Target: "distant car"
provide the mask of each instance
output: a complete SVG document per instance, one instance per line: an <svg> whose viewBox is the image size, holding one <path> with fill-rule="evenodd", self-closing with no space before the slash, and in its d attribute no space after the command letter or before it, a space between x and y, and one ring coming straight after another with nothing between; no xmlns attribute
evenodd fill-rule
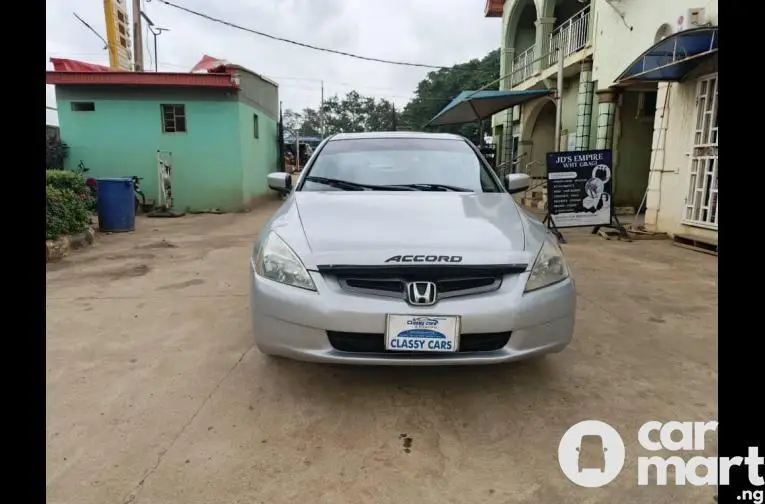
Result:
<svg viewBox="0 0 765 504"><path fill-rule="evenodd" d="M557 241L541 222L522 211L510 195L528 189L529 176L511 173L502 184L475 147L461 136L442 134L400 132L340 134L323 141L293 187L290 175L281 172L268 175L268 187L291 195L262 230L254 246L250 263L251 309L255 342L262 353L303 360L334 363L401 365L480 364L505 362L561 351L572 341L575 306L574 284Z"/></svg>

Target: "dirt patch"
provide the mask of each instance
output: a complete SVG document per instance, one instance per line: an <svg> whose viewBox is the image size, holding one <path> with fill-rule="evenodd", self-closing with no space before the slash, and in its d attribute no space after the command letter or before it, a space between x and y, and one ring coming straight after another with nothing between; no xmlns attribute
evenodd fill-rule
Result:
<svg viewBox="0 0 765 504"><path fill-rule="evenodd" d="M164 285L157 288L156 290L167 290L182 289L190 286L203 284L205 280L199 279L190 280L178 283Z"/></svg>
<svg viewBox="0 0 765 504"><path fill-rule="evenodd" d="M46 272L54 272L62 270L67 268L71 266L75 263L66 259L62 259L58 261L46 263Z"/></svg>
<svg viewBox="0 0 765 504"><path fill-rule="evenodd" d="M147 260L154 259L157 255L150 253L122 253L118 254L115 254L104 256L104 258L111 261L118 260L138 259L143 260Z"/></svg>
<svg viewBox="0 0 765 504"><path fill-rule="evenodd" d="M164 239L160 240L162 241L148 243L143 245L138 245L134 248L139 249L150 249L173 248L177 248L177 245Z"/></svg>
<svg viewBox="0 0 765 504"><path fill-rule="evenodd" d="M151 269L147 264L139 264L137 265L126 266L92 273L80 276L105 277L113 281L128 278L140 277L146 275Z"/></svg>

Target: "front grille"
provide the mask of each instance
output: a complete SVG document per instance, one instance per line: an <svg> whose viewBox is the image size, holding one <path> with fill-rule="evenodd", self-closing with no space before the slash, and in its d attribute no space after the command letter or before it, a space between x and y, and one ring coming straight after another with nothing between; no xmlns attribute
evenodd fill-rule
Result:
<svg viewBox="0 0 765 504"><path fill-rule="evenodd" d="M481 278L467 278L447 279L436 281L437 291L441 294L456 293L464 291L471 291L475 289L482 289L494 286L498 281L501 282L501 278L485 277ZM499 284L495 285L498 289Z"/></svg>
<svg viewBox="0 0 765 504"><path fill-rule="evenodd" d="M408 281L421 281L423 277L397 278L348 278L338 277L339 285L345 290L363 294L376 295L400 298L405 298L405 286ZM435 281L439 299L489 292L496 290L500 287L502 281L501 277L479 277L475 278L459 278L431 279Z"/></svg>
<svg viewBox="0 0 765 504"><path fill-rule="evenodd" d="M373 291L391 293L404 294L404 283L402 280L394 279L375 279L353 278L349 278L345 279L340 279L340 283L344 288L349 289L365 291Z"/></svg>
<svg viewBox="0 0 765 504"><path fill-rule="evenodd" d="M422 356L424 352L385 351L385 334L373 333L363 333L332 331L327 331L328 338L333 348L342 352L371 354L376 353L402 355L415 355ZM511 336L511 332L464 334L460 336L458 353L479 352L487 352L499 350L507 344Z"/></svg>

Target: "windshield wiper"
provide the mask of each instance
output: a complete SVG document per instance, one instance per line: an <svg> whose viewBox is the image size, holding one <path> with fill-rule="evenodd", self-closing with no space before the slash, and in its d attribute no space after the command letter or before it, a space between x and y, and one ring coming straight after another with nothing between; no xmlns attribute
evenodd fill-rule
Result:
<svg viewBox="0 0 765 504"><path fill-rule="evenodd" d="M356 191L365 190L396 191L407 191L418 190L417 188L400 185L379 185L363 184L337 179L313 176L308 176L304 179L310 182L318 183L345 190L358 190Z"/></svg>
<svg viewBox="0 0 765 504"><path fill-rule="evenodd" d="M420 183L416 183L414 184L405 184L397 185L397 187L403 187L412 188L416 190L427 191L436 191L440 190L442 191L465 192L475 192L471 189L461 187L442 184Z"/></svg>

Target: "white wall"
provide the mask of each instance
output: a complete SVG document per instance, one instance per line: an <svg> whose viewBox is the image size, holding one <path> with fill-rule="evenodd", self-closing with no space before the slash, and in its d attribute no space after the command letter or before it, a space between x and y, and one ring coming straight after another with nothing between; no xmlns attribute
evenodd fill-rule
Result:
<svg viewBox="0 0 765 504"><path fill-rule="evenodd" d="M627 66L653 45L657 33L663 24L669 24L675 32L679 16L685 16L688 8L705 7L707 19L717 26L718 12L718 0L612 0L610 4L605 0L593 0L594 16L593 47L594 55L593 80L597 81L600 89L608 88ZM624 19L618 13L623 13Z"/></svg>
<svg viewBox="0 0 765 504"><path fill-rule="evenodd" d="M645 221L648 228L671 234L683 234L715 239L718 231L683 224L686 197L690 180L690 154L696 118L695 100L696 94L697 78L705 76L715 71L717 61L713 60L699 66L683 83L661 84L659 89L653 139L654 152L648 186Z"/></svg>

